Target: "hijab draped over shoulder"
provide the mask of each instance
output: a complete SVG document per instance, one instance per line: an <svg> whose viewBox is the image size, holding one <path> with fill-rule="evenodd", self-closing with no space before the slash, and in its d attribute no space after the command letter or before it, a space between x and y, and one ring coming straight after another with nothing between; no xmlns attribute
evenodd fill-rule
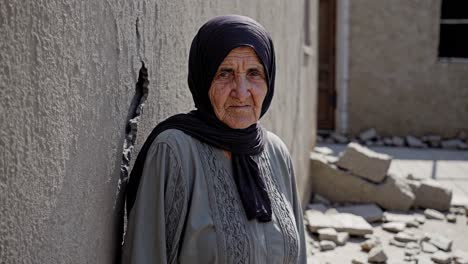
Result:
<svg viewBox="0 0 468 264"><path fill-rule="evenodd" d="M264 183L259 173L258 163L251 157L261 153L265 145L266 130L258 124L254 124L244 129L233 129L221 122L215 115L208 94L213 79L220 64L232 49L242 46L251 47L256 53L264 67L268 90L262 106L261 117L268 110L274 93L275 69L275 57L273 44L269 35L262 25L248 17L236 15L229 15L215 17L204 24L199 30L191 44L188 67L188 83L196 109L186 114L179 114L172 116L158 124L147 138L139 153L132 170L126 190L127 214L129 215L134 204L147 153L154 139L163 131L169 129L177 129L205 143L232 153L233 176L248 220L256 219L261 222L271 221L271 203Z"/></svg>

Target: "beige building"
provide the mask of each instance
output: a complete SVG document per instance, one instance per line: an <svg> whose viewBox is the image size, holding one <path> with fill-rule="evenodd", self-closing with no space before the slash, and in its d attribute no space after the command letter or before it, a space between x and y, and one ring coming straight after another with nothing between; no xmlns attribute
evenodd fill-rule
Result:
<svg viewBox="0 0 468 264"><path fill-rule="evenodd" d="M301 195L307 197L309 154L315 129L317 1L246 0L232 1L210 0L182 1L139 0L135 1L23 1L5 0L0 6L0 256L1 263L115 263L116 242L119 235L115 230L122 200L120 185L122 166L130 165L134 158L128 161L121 157L134 147L128 136L136 133L135 154L148 134L158 122L173 114L190 110L193 106L187 83L187 65L190 43L198 28L212 16L235 13L246 15L260 21L271 33L277 51L277 72L276 93L269 112L262 121L265 126L280 136L288 146L293 158ZM134 125L128 126L128 118L134 118Z"/></svg>
<svg viewBox="0 0 468 264"><path fill-rule="evenodd" d="M430 133L440 134L445 137L455 136L459 130L468 129L468 9L466 1L432 0L406 0L386 1L364 0L321 0L320 5L320 71L318 125L319 129L335 130L353 135L369 128L375 128L380 135L411 135L420 136Z"/></svg>

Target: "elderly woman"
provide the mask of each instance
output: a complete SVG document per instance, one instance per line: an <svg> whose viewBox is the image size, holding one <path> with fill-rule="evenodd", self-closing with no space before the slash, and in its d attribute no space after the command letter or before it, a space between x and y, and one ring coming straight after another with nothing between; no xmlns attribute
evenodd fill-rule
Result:
<svg viewBox="0 0 468 264"><path fill-rule="evenodd" d="M294 174L290 156L283 142L276 136L259 125L258 121L268 109L274 93L275 67L275 58L273 45L268 33L258 22L243 16L232 15L215 17L202 26L193 40L190 51L188 83L197 109L187 114L175 115L160 123L152 132L143 146L133 168L127 190L127 202L128 224L123 254L123 263L306 263L306 258L301 206L298 199Z"/></svg>

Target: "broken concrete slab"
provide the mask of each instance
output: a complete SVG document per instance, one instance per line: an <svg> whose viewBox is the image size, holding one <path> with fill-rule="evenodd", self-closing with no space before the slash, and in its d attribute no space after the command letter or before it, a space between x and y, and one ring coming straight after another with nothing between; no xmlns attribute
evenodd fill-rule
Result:
<svg viewBox="0 0 468 264"><path fill-rule="evenodd" d="M306 211L307 225L308 229L315 234L319 229L326 228L332 228L339 232L346 232L351 235L358 236L362 236L373 233L372 226L363 218L359 216L354 215L345 213L331 214L324 214L320 212L316 211Z"/></svg>
<svg viewBox="0 0 468 264"><path fill-rule="evenodd" d="M428 234L429 240L428 242L435 246L441 250L448 252L451 251L452 243L453 245L453 240L451 240L448 238L444 236L436 234Z"/></svg>
<svg viewBox="0 0 468 264"><path fill-rule="evenodd" d="M408 214L401 212L394 212L388 211L383 213L383 221L386 222L401 222L407 224L405 223L411 222L418 219L413 215L412 214Z"/></svg>
<svg viewBox="0 0 468 264"><path fill-rule="evenodd" d="M435 209L441 211L445 211L449 210L452 198L452 191L439 183L433 180L425 180L421 181L420 185L415 188L414 193L415 195L414 206L425 208Z"/></svg>
<svg viewBox="0 0 468 264"><path fill-rule="evenodd" d="M396 233L400 232L404 230L405 230L406 226L407 225L403 222L387 222L389 223L385 223L382 225L382 229L389 232Z"/></svg>
<svg viewBox="0 0 468 264"><path fill-rule="evenodd" d="M371 249L368 256L368 261L371 263L384 263L386 262L388 258L387 255L384 250L383 247L379 246L378 246Z"/></svg>
<svg viewBox="0 0 468 264"><path fill-rule="evenodd" d="M319 236L319 240L327 240L332 241L336 243L338 237L338 233L335 229L331 228L325 228L317 230L317 232Z"/></svg>
<svg viewBox="0 0 468 264"><path fill-rule="evenodd" d="M446 253L441 251L438 251L431 256L431 260L435 262L435 263L442 264L450 264L451 262L451 257L450 255Z"/></svg>
<svg viewBox="0 0 468 264"><path fill-rule="evenodd" d="M360 133L358 137L359 137L360 140L364 142L365 141L371 140L377 137L377 132L374 128L370 128Z"/></svg>
<svg viewBox="0 0 468 264"><path fill-rule="evenodd" d="M361 204L338 207L337 206L336 210L341 213L349 213L363 217L366 221L371 222L381 221L383 217L383 213L382 209L375 204L371 203L367 203L369 204Z"/></svg>
<svg viewBox="0 0 468 264"><path fill-rule="evenodd" d="M444 220L445 220L445 215L438 211L433 209L426 209L424 212L424 214L427 219Z"/></svg>
<svg viewBox="0 0 468 264"><path fill-rule="evenodd" d="M425 241L422 241L421 244L422 251L426 253L433 253L438 251L439 249L437 247L430 243Z"/></svg>
<svg viewBox="0 0 468 264"><path fill-rule="evenodd" d="M336 244L332 241L328 241L324 240L325 241L320 241L320 247L321 251L323 251L332 250L336 248Z"/></svg>
<svg viewBox="0 0 468 264"><path fill-rule="evenodd" d="M379 183L383 181L387 174L388 169L390 166L392 158L388 155L375 152L365 147L353 142L348 144L346 148L336 163L338 167L346 169L350 171L351 173L364 178L375 183Z"/></svg>
<svg viewBox="0 0 468 264"><path fill-rule="evenodd" d="M322 155L315 153L311 153L311 178L312 192L320 195L333 202L373 203L377 204L381 207L388 210L393 210L408 211L414 200L414 195L407 183L395 175L388 175L383 182L379 184L375 184L359 177L353 175L348 172L341 170L327 162Z"/></svg>

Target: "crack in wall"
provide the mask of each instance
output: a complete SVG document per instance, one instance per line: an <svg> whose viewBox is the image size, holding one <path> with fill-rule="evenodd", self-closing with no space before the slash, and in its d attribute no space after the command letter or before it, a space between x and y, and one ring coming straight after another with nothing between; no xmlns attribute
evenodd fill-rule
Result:
<svg viewBox="0 0 468 264"><path fill-rule="evenodd" d="M120 175L117 188L116 198L114 206L114 209L116 213L116 243L115 247L116 257L116 263L120 263L121 253L125 232L126 221L125 216L126 213L125 208L125 191L129 178L130 164L132 159L132 155L137 136L138 128L138 124L143 113L143 108L148 95L148 86L149 82L148 77L148 72L143 61L141 61L142 65L140 69L138 79L135 88L135 93L133 97L128 111L127 120L125 128L125 135L123 145L121 166L120 167Z"/></svg>

